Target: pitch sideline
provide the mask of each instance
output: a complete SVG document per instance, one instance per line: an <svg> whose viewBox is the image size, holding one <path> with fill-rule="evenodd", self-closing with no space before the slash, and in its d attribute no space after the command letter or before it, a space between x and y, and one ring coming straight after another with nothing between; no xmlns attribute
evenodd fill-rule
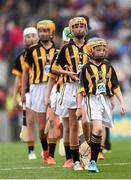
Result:
<svg viewBox="0 0 131 180"><path fill-rule="evenodd" d="M55 168L53 167L58 168L62 168L62 166L42 166L40 167L20 167L16 168L18 167L10 168L0 168L0 171L7 171L18 170L22 170L37 169L46 169ZM121 166L126 165L131 165L131 162L127 162L129 163L111 163L99 164L99 166L120 166L123 165Z"/></svg>

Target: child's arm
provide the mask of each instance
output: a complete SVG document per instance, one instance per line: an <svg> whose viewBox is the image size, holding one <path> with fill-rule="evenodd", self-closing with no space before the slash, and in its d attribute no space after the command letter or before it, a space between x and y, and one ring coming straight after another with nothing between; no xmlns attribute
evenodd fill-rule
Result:
<svg viewBox="0 0 131 180"><path fill-rule="evenodd" d="M78 93L77 98L77 107L76 114L78 121L82 116L82 101L83 97L81 93Z"/></svg>
<svg viewBox="0 0 131 180"><path fill-rule="evenodd" d="M119 91L115 94L120 103L120 111L123 116L126 112L126 108L125 101L122 95L121 91Z"/></svg>
<svg viewBox="0 0 131 180"><path fill-rule="evenodd" d="M112 87L114 95L116 95L116 96L120 103L120 111L123 116L126 112L126 107L124 99L120 89L119 83L116 72L115 71L113 67L112 68L112 78L111 76Z"/></svg>
<svg viewBox="0 0 131 180"><path fill-rule="evenodd" d="M83 73L84 75L83 70L83 68L80 75L79 86L78 86L77 101L77 108L76 113L77 119L80 119L82 116L82 106L83 94L83 92L85 96L86 95L84 87L83 78Z"/></svg>
<svg viewBox="0 0 131 180"><path fill-rule="evenodd" d="M17 76L16 75L14 84L13 97L13 106L16 107L17 107L18 103L17 98L17 94L19 91L21 83L21 77Z"/></svg>
<svg viewBox="0 0 131 180"><path fill-rule="evenodd" d="M112 110L114 110L115 106L114 97L115 99L114 94L111 98L110 96L111 107L112 105Z"/></svg>

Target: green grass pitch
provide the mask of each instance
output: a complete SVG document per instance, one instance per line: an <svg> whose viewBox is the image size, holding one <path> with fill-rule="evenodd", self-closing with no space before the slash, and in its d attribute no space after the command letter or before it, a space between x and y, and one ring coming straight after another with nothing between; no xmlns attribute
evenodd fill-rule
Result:
<svg viewBox="0 0 131 180"><path fill-rule="evenodd" d="M113 141L112 142L112 153L105 153L105 160L103 161L98 161L98 165L100 172L98 173L90 173L85 170L81 171L73 171L73 169L66 169L62 167L62 165L65 159L65 157L61 157L58 153L58 152L57 148L55 155L57 163L56 165L44 165L41 161L40 152L41 150L39 142L37 142L35 147L37 156L37 160L28 160L27 157L27 149L26 144L20 143L22 142L14 143L1 143L0 146L0 179L130 179L131 177L131 140L121 140L115 141L117 140Z"/></svg>

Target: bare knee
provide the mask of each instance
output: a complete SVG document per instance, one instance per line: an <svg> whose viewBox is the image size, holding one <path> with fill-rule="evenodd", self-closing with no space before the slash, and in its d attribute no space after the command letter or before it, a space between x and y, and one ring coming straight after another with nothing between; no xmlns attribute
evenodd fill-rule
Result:
<svg viewBox="0 0 131 180"><path fill-rule="evenodd" d="M102 131L103 131L101 127L98 127L94 129L92 133L98 136L102 136Z"/></svg>
<svg viewBox="0 0 131 180"><path fill-rule="evenodd" d="M69 128L64 128L63 131L64 136L68 137L69 135Z"/></svg>
<svg viewBox="0 0 131 180"><path fill-rule="evenodd" d="M74 132L78 131L78 124L79 123L75 122L71 124L70 128L72 132Z"/></svg>

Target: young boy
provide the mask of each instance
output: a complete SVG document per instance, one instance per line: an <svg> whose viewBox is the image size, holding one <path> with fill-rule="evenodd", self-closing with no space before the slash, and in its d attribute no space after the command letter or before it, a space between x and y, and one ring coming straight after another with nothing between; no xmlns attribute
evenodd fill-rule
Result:
<svg viewBox="0 0 131 180"><path fill-rule="evenodd" d="M90 119L92 123L92 134L90 140L91 154L91 158L90 162L88 166L88 171L91 172L99 172L99 171L96 165L97 158L99 153L102 134L102 126L104 126L110 128L113 126L112 115L112 103L111 98L114 94L117 97L120 103L121 114L125 114L126 111L125 104L119 85L118 79L116 73L114 69L106 59L107 55L107 43L104 39L98 38L90 38L92 39L88 40L87 45L88 50L90 59L89 61L82 69L80 77L78 95L78 103L77 110L76 114L78 118L82 115L82 111L81 108L83 104L87 104L83 101L88 97L88 108L90 109L89 116L90 114ZM83 98L84 95L86 98Z"/></svg>
<svg viewBox="0 0 131 180"><path fill-rule="evenodd" d="M52 67L52 72L56 74L61 75L61 74L66 75L65 87L63 95L61 98L62 102L61 103L64 107L68 109L69 117L69 124L68 122L69 128L69 143L71 151L73 162L74 163L73 168L75 170L83 170L80 163L79 152L79 138L78 134L79 126L76 116L76 112L77 106L76 99L78 84L78 77L79 71L83 65L87 63L88 60L87 53L84 53L86 49L86 42L85 37L88 30L86 20L82 17L76 17L69 20L69 28L73 37L73 39L63 46L57 58L56 64L55 62Z"/></svg>
<svg viewBox="0 0 131 180"><path fill-rule="evenodd" d="M28 27L24 29L23 34L23 41L24 49L18 56L15 61L13 65L12 72L12 73L15 77L14 87L13 98L14 106L15 108L18 104L17 99L17 94L21 92L22 77L23 69L24 71L25 56L28 48L32 45L37 43L38 41L38 36L37 29L34 27ZM29 160L33 160L37 158L35 154L34 147L35 140L34 125L35 121L34 123L33 113L31 109L30 99L29 86L26 91L26 117L27 121L28 139L27 143L28 149L28 158Z"/></svg>

